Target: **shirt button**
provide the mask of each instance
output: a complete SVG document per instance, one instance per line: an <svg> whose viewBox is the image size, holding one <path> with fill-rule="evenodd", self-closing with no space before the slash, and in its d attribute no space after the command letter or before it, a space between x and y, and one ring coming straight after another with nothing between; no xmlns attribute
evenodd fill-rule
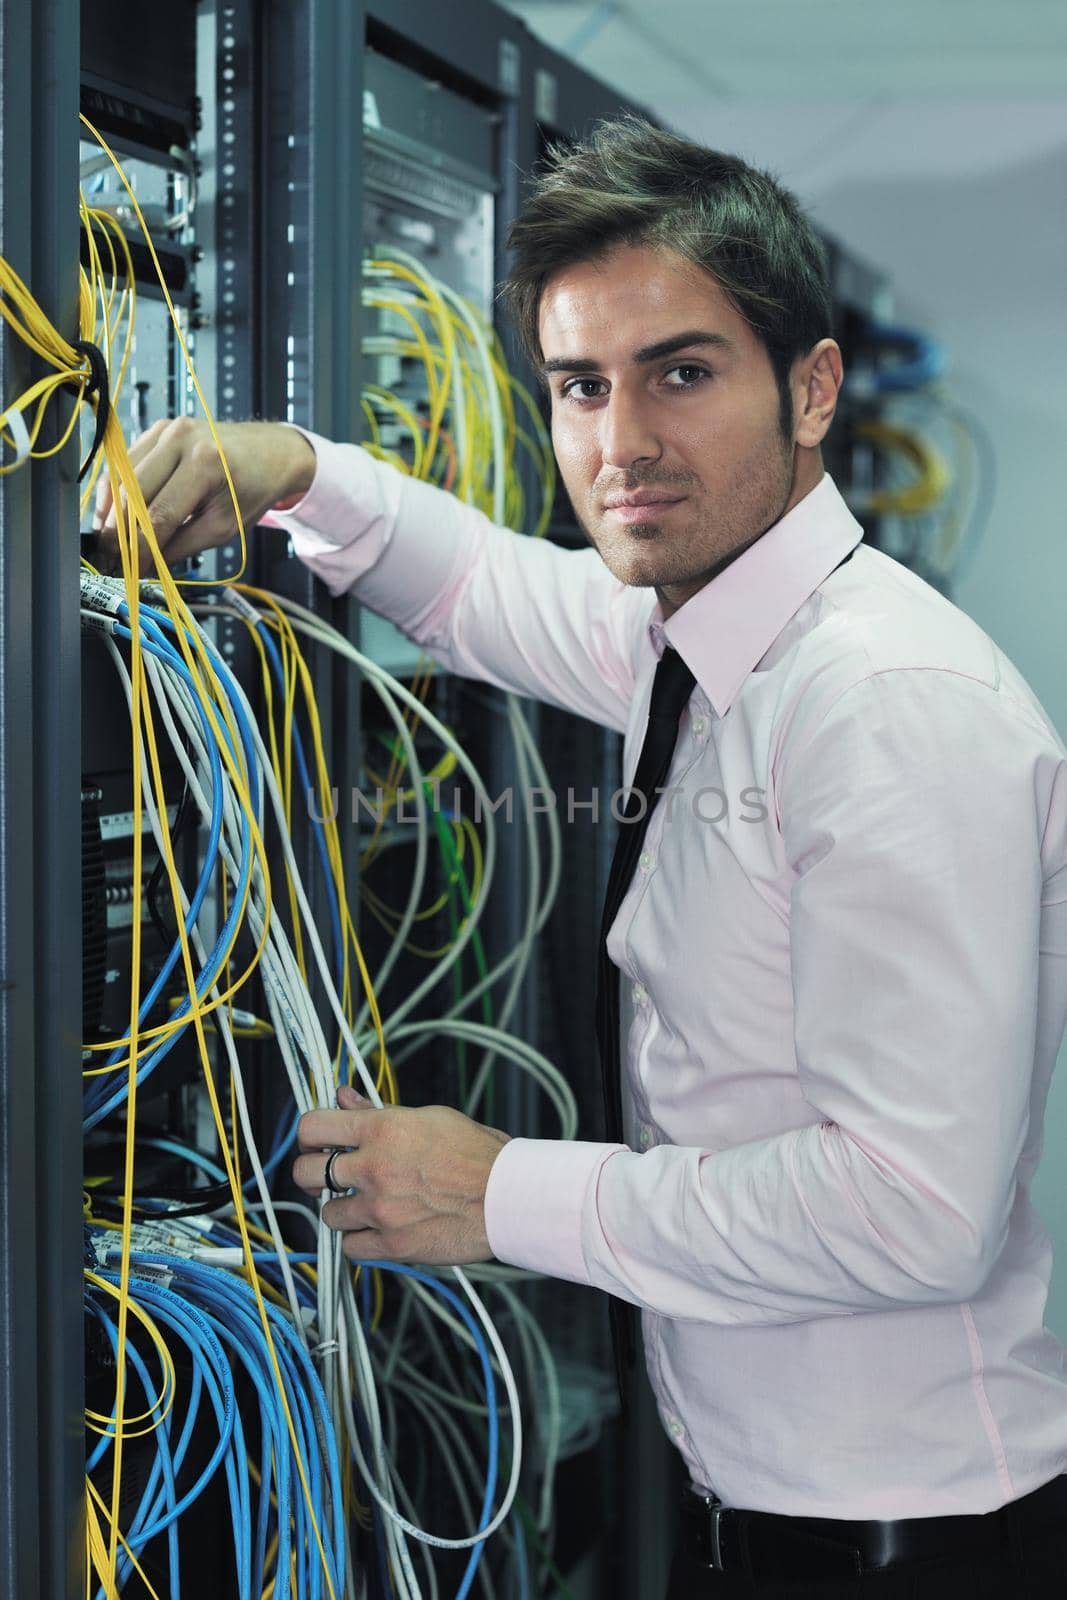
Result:
<svg viewBox="0 0 1067 1600"><path fill-rule="evenodd" d="M642 1125L640 1129L639 1138L640 1146L644 1149L649 1148L652 1142L652 1130L646 1125Z"/></svg>
<svg viewBox="0 0 1067 1600"><path fill-rule="evenodd" d="M705 719L701 717L693 718L692 725L692 730L695 736L701 737L705 732L707 725Z"/></svg>
<svg viewBox="0 0 1067 1600"><path fill-rule="evenodd" d="M632 993L632 999L635 1006L642 1006L646 1001L648 997L646 989L640 984L636 984L633 988Z"/></svg>
<svg viewBox="0 0 1067 1600"><path fill-rule="evenodd" d="M651 871L654 865L655 857L653 852L644 849L639 858L639 865L642 870L646 872Z"/></svg>
<svg viewBox="0 0 1067 1600"><path fill-rule="evenodd" d="M677 1439L682 1437L685 1431L683 1425L677 1417L672 1416L668 1418L668 1430L672 1437Z"/></svg>

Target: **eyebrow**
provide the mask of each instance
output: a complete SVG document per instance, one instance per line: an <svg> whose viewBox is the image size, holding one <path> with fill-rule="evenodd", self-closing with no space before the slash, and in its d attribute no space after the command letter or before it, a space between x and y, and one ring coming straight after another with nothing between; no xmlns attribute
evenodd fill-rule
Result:
<svg viewBox="0 0 1067 1600"><path fill-rule="evenodd" d="M644 364L692 347L712 347L726 353L732 352L734 348L733 342L720 333L704 330L688 330L679 334L636 350L632 358L633 364ZM574 359L556 358L543 363L542 370L545 375L560 371L575 372L597 372L602 364L590 358L579 357Z"/></svg>

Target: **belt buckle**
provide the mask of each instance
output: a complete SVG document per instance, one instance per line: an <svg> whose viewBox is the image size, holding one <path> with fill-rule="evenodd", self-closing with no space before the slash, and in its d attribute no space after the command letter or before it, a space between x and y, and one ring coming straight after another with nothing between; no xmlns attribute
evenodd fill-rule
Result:
<svg viewBox="0 0 1067 1600"><path fill-rule="evenodd" d="M710 1528L711 1565L712 1569L720 1572L724 1571L721 1555L720 1532L720 1526L721 1516L725 1508L720 1500L713 1505L709 1507L711 1513Z"/></svg>
<svg viewBox="0 0 1067 1600"><path fill-rule="evenodd" d="M707 1526L708 1550L705 1554L709 1556L705 1563L714 1571L724 1572L722 1557L720 1525L723 1512L727 1509L722 1502L709 1493L697 1496L709 1514Z"/></svg>

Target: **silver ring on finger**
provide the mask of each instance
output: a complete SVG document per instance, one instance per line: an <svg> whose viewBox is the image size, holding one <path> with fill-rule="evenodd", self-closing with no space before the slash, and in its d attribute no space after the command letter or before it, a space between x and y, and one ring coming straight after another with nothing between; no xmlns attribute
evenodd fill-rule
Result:
<svg viewBox="0 0 1067 1600"><path fill-rule="evenodd" d="M338 1182L334 1174L334 1165L339 1156L348 1153L342 1146L331 1149L327 1157L324 1174L323 1186L336 1195L341 1195L349 1192L349 1187Z"/></svg>

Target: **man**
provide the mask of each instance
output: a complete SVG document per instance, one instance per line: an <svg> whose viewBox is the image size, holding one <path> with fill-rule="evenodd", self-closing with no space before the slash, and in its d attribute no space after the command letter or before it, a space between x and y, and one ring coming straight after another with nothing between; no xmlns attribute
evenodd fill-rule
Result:
<svg viewBox="0 0 1067 1600"><path fill-rule="evenodd" d="M1051 1267L1048 1241L1029 1202L1047 1089L1067 1014L1067 752L1018 670L974 623L902 566L866 547L819 454L843 380L820 245L793 198L763 172L627 118L552 161L515 228L510 308L550 391L555 456L592 550L573 554L520 537L348 446L265 423L228 427L222 434L246 519L272 515L325 582L391 617L452 670L563 706L626 733L625 778L645 769L652 806L637 863L620 887L607 950L621 974L621 1034L630 1138L593 1145L507 1138L446 1108L370 1109L352 1093L302 1120L296 1180L312 1194L331 1183L354 1191L323 1207L350 1256L461 1264L489 1258L596 1285L641 1308L650 1382L693 1483L670 1594L1060 1595L1067 1563L1067 1379L1062 1348L1041 1325ZM134 452L160 540L176 559L232 536L226 486L203 428L180 421L149 430ZM666 755L649 771L653 724Z"/></svg>

